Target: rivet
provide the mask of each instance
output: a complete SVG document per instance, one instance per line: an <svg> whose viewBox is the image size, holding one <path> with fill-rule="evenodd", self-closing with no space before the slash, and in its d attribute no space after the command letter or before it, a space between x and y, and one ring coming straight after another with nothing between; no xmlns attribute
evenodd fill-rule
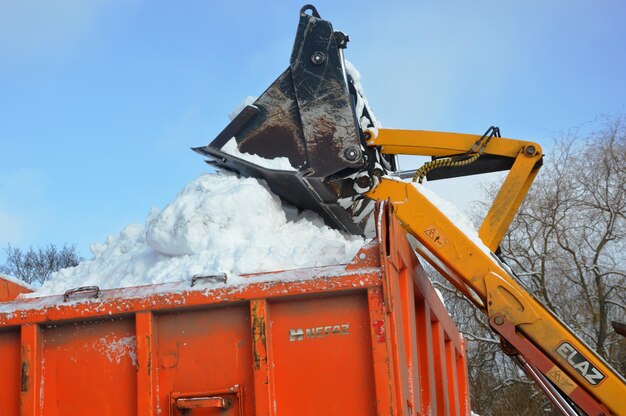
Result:
<svg viewBox="0 0 626 416"><path fill-rule="evenodd" d="M311 59L312 63L316 65L320 65L325 62L326 58L326 56L323 52L319 51L317 51L312 54Z"/></svg>
<svg viewBox="0 0 626 416"><path fill-rule="evenodd" d="M344 151L344 155L347 160L350 161L355 161L359 159L360 155L360 153L358 149L354 147L349 147Z"/></svg>

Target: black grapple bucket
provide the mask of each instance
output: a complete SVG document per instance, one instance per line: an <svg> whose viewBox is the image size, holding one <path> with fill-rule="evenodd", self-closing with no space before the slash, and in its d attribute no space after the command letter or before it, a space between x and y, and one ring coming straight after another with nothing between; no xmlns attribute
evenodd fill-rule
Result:
<svg viewBox="0 0 626 416"><path fill-rule="evenodd" d="M366 234L369 215L374 205L359 194L367 187L374 168L392 168L393 160L382 159L376 150L365 146L362 128L373 127L367 106L359 105L363 110L357 115L355 111L357 101L362 98L355 89L352 78L346 71L343 55L348 39L344 33L334 31L330 22L321 19L314 6L306 6L301 10L299 24L289 66L252 105L247 105L210 144L193 150L211 159L206 161L218 168L265 180L271 190L284 201L300 209L314 210L332 227L354 234ZM287 158L292 168L275 168L274 158ZM248 157L254 154L262 159Z"/></svg>

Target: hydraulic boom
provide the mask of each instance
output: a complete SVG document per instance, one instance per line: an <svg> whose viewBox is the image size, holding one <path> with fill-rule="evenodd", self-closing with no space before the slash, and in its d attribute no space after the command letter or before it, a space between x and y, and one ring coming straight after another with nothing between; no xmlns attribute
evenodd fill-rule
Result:
<svg viewBox="0 0 626 416"><path fill-rule="evenodd" d="M300 20L289 68L251 105L247 106L211 144L193 150L211 158L208 162L220 168L265 180L275 193L298 208L315 210L330 225L346 232L368 235L374 201L389 204L392 212L415 239L415 249L478 308L485 313L493 330L501 337L503 348L538 385L563 414L576 415L579 409L590 415L626 415L626 381L549 310L523 288L514 274L495 253L542 164L542 151L538 143L502 138L498 128L491 127L482 135L387 129L380 128L365 99L353 69L342 57L349 37L333 30L330 22L323 20L313 6L307 5L300 11ZM496 171L509 171L476 236L465 233L428 195L421 184L423 179L434 180ZM396 171L395 155L431 155L432 161L409 173ZM240 156L246 152L267 159L286 156L294 170L277 170ZM225 151L225 144L234 139L240 155L232 155Z"/></svg>

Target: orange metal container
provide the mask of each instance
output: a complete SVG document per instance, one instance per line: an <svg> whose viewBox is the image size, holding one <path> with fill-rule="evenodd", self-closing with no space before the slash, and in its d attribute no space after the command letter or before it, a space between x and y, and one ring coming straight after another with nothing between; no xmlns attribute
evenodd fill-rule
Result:
<svg viewBox="0 0 626 416"><path fill-rule="evenodd" d="M0 302L12 300L16 299L20 294L24 293L28 293L32 292L33 288L29 285L23 282L0 273Z"/></svg>
<svg viewBox="0 0 626 416"><path fill-rule="evenodd" d="M469 401L463 340L418 262L401 226L382 209L379 213L379 238L363 247L351 264L253 275L245 285L212 284L197 279L193 287L187 282L93 292L13 301L0 303L0 416L13 415L71 416L76 415L389 415L469 415Z"/></svg>

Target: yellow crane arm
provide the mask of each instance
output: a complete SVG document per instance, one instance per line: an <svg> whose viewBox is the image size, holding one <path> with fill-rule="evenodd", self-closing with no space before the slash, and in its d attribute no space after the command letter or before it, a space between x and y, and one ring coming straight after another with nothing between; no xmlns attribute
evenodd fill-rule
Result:
<svg viewBox="0 0 626 416"><path fill-rule="evenodd" d="M542 152L541 148L538 144L526 141L497 137L493 137L486 148L484 154L507 157L514 160L513 164L502 187L496 197L479 230L479 234L482 240L492 251L496 251L500 242L510 225L533 181L539 169ZM482 136L476 135L456 133L386 129L379 129L366 131L367 145L380 147L380 152L384 154L396 154L447 157L463 153L472 147Z"/></svg>
<svg viewBox="0 0 626 416"><path fill-rule="evenodd" d="M488 315L492 328L520 355L530 368L538 371L543 379L547 379L588 414L605 414L626 415L626 382L608 364L583 342L562 322L518 283L513 274L493 253L519 207L537 172L536 164L541 156L540 147L534 143L495 137L486 149L486 153L516 157L511 170L480 229L479 237L470 235L460 229L428 196L422 185L388 177L379 178L378 182L366 195L373 200L389 201L397 218L417 241L417 251L475 304ZM445 133L414 132L403 130L369 131L369 145L382 146L382 153L433 155L446 156L467 151L479 136Z"/></svg>

